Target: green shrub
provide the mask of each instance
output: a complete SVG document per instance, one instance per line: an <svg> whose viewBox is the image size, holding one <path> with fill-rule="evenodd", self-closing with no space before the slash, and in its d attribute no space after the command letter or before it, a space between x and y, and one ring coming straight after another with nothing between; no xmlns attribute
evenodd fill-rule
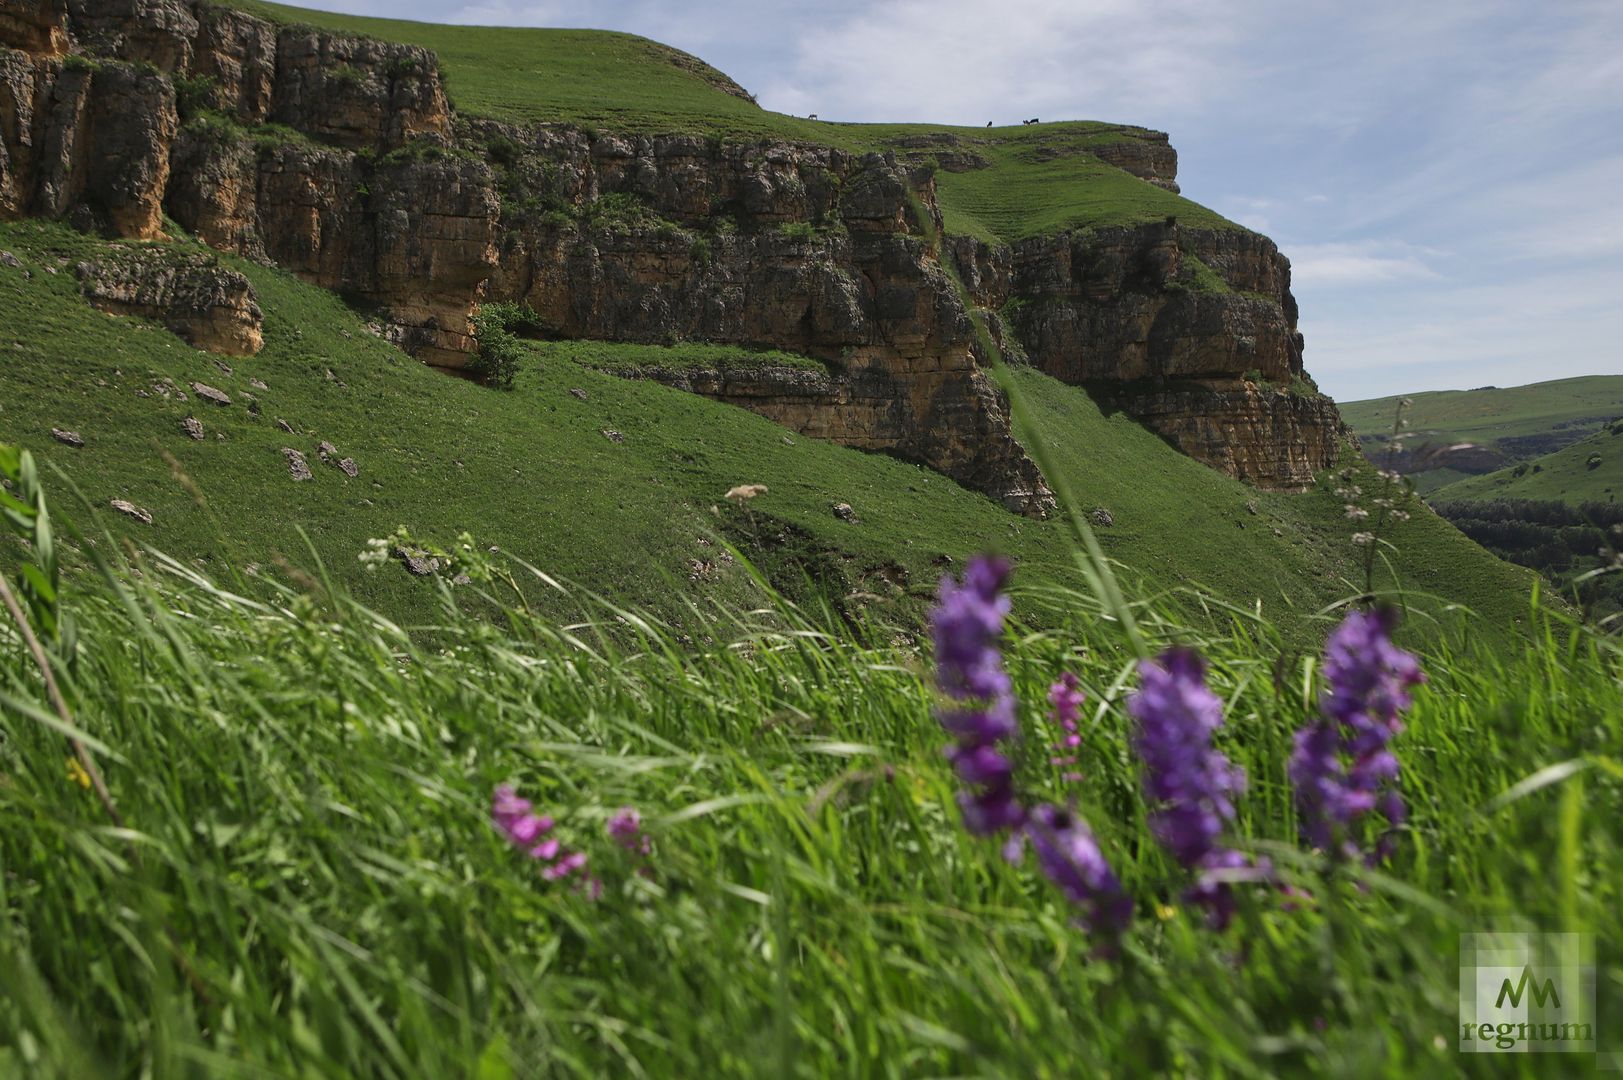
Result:
<svg viewBox="0 0 1623 1080"><path fill-rule="evenodd" d="M779 234L785 238L798 243L808 243L814 241L817 237L817 232L814 226L809 222L787 222L779 225Z"/></svg>
<svg viewBox="0 0 1623 1080"><path fill-rule="evenodd" d="M327 81L345 89L355 89L368 80L367 74L349 64L338 66L327 72Z"/></svg>
<svg viewBox="0 0 1623 1080"><path fill-rule="evenodd" d="M522 355L522 349L516 336L507 329L502 304L486 305L473 319L474 333L479 348L467 370L485 384L499 389L510 390L514 386Z"/></svg>
<svg viewBox="0 0 1623 1080"><path fill-rule="evenodd" d="M183 121L197 115L203 111L214 108L218 89L218 79L210 75L189 77L176 74L173 79L176 95L177 110Z"/></svg>

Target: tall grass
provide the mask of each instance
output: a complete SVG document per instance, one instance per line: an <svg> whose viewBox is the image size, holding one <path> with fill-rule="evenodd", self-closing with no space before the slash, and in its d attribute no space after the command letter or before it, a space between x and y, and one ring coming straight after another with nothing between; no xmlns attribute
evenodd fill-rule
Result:
<svg viewBox="0 0 1623 1080"><path fill-rule="evenodd" d="M1018 591L1009 660L1022 700L1037 795L1081 803L1142 913L1119 958L1099 959L1032 866L1013 866L959 829L922 658L907 633L837 633L765 590L758 611L693 608L681 631L579 594L580 620L564 627L531 615L509 588L487 598L505 613L498 623L462 613L466 591L444 587L436 632L411 636L340 592L314 564L304 589L252 601L153 551L109 561L101 588L68 597L80 638L73 662L56 664L75 729L104 771L122 827L88 791L15 624L0 633L0 1076L1019 1075L1544 1074L1547 1057L1460 1056L1455 1049L1457 935L1505 915L1560 917L1601 937L1601 1031L1621 1029L1623 875L1618 874L1623 775L1615 761L1623 714L1618 646L1547 609L1528 612L1538 631L1513 650L1436 653L1398 749L1414 814L1393 862L1355 888L1334 884L1297 844L1286 775L1291 733L1314 707L1315 667L1264 620L1233 610L1226 630L1195 634L1156 602L1130 601L1146 647L1177 641L1202 648L1229 715L1221 746L1252 778L1235 830L1242 846L1265 853L1312 898L1291 905L1254 891L1233 928L1218 936L1178 906L1178 877L1148 836L1122 710L1135 652L1093 596L1039 584ZM559 818L559 834L590 854L603 897L547 882L487 824L489 793L507 781ZM1082 782L1068 786L1042 763L1042 688L1063 668L1077 671L1088 694ZM655 842L649 875L603 834L603 821L622 804L640 807ZM529 596L567 587L515 565L513 581ZM1047 630L1017 621L1041 611Z"/></svg>

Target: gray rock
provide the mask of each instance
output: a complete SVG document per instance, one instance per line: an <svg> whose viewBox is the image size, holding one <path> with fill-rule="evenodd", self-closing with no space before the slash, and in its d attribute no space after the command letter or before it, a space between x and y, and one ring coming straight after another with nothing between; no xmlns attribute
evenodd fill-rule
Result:
<svg viewBox="0 0 1623 1080"><path fill-rule="evenodd" d="M570 388L569 393L580 400L585 401L589 399L587 393L584 389L578 388Z"/></svg>
<svg viewBox="0 0 1623 1080"><path fill-rule="evenodd" d="M847 503L841 502L833 504L832 509L833 515L840 520L850 523L858 523L858 518L853 508Z"/></svg>
<svg viewBox="0 0 1623 1080"><path fill-rule="evenodd" d="M323 440L318 443L318 455L322 462L327 462L329 458L337 454L336 446L327 441Z"/></svg>
<svg viewBox="0 0 1623 1080"><path fill-rule="evenodd" d="M619 444L624 442L625 437L621 432L611 429L602 429L601 434L610 441Z"/></svg>
<svg viewBox="0 0 1623 1080"><path fill-rule="evenodd" d="M13 269L22 269L22 264L15 255L8 251L0 250L0 265L4 265Z"/></svg>
<svg viewBox="0 0 1623 1080"><path fill-rule="evenodd" d="M349 477L354 478L358 477L358 467L352 458L343 458L337 462L337 467Z"/></svg>
<svg viewBox="0 0 1623 1080"><path fill-rule="evenodd" d="M193 391L200 397L221 406L229 406L232 400L225 392L203 383L194 381L190 384Z"/></svg>
<svg viewBox="0 0 1623 1080"><path fill-rule="evenodd" d="M1110 527L1114 525L1114 517L1107 507L1099 506L1090 512L1089 517L1092 524L1098 527Z"/></svg>
<svg viewBox="0 0 1623 1080"><path fill-rule="evenodd" d="M183 420L181 425L184 432L191 438L195 440L202 440L205 436L203 425L200 421L193 417L188 417Z"/></svg>
<svg viewBox="0 0 1623 1080"><path fill-rule="evenodd" d="M290 424L283 419L278 417L275 421L277 427L281 430L292 435L296 433Z"/></svg>
<svg viewBox="0 0 1623 1080"><path fill-rule="evenodd" d="M147 525L153 524L153 517L150 512L131 503L126 500L114 498L110 502L112 508Z"/></svg>
<svg viewBox="0 0 1623 1080"><path fill-rule="evenodd" d="M429 556L426 552L397 547L394 552L395 556L401 560L409 572L417 576L428 576L436 572L440 568L439 559Z"/></svg>
<svg viewBox="0 0 1623 1080"><path fill-rule="evenodd" d="M75 448L83 448L86 442L77 432L52 427L51 432L52 436L59 442Z"/></svg>
<svg viewBox="0 0 1623 1080"><path fill-rule="evenodd" d="M294 481L303 481L312 479L313 475L304 456L300 451L284 446L281 451L287 463L289 471Z"/></svg>

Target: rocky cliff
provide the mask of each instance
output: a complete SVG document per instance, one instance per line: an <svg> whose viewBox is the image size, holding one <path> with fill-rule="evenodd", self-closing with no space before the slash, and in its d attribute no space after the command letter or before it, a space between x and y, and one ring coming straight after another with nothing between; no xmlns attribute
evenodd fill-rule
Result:
<svg viewBox="0 0 1623 1080"><path fill-rule="evenodd" d="M644 342L697 340L786 349L824 360L826 374L792 370L648 371L646 375L752 409L802 432L928 464L1022 512L1042 514L1053 502L1040 475L1011 435L1006 404L985 372L969 308L983 309L996 338L1056 378L1095 386L1194 457L1264 486L1299 487L1332 458L1340 428L1333 407L1306 388L1287 263L1266 239L1240 230L1195 230L1164 224L1068 232L1001 246L954 238L942 245L932 169L975 169L986 163L950 136L906 138L885 155L773 140L732 141L688 135L628 137L556 125L512 126L452 116L433 55L423 49L272 23L194 0L0 0L0 216L56 215L119 237L161 238L165 214L215 247L275 263L373 309L384 333L432 365L463 368L476 346L469 317L483 299L530 304L552 335ZM1161 134L1128 129L1088 145L1092 157L1175 192L1177 157Z"/></svg>

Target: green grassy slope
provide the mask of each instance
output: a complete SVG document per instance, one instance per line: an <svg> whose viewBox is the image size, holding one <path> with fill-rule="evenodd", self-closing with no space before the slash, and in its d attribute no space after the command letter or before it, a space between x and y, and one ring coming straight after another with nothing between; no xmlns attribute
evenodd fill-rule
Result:
<svg viewBox="0 0 1623 1080"><path fill-rule="evenodd" d="M1495 449L1511 463L1528 460L1585 437L1612 419L1623 416L1623 375L1600 375L1530 384L1521 387L1420 393L1406 396L1414 403L1404 414L1410 422L1410 450L1428 442L1438 446L1469 442ZM1390 436L1399 396L1339 404L1342 416L1368 446L1380 447ZM1461 472L1438 469L1418 478L1423 490L1429 491L1465 477Z"/></svg>
<svg viewBox="0 0 1623 1080"><path fill-rule="evenodd" d="M366 602L405 619L430 611L433 591L394 564L367 575L355 560L368 538L386 536L399 524L446 544L464 529L557 575L669 614L688 593L739 601L749 589L741 569L715 564L714 532L741 542L769 565L806 558L829 590L874 593L903 618L917 615L941 570L937 558L999 548L1021 560L1038 580L1075 580L1070 544L1061 523L1023 520L927 469L801 437L739 409L595 369L613 346L573 343L534 344L516 390L506 393L438 375L371 336L336 298L276 270L226 259L253 279L266 313L266 349L257 357L231 361L232 374L159 327L95 312L79 296L69 266L102 244L56 224L0 225L0 246L24 261L24 270L0 269L0 440L19 441L61 466L95 505L125 498L155 513L151 528L107 512L114 530L213 567L310 563L297 529L302 527L327 565ZM1086 510L1105 506L1116 523L1100 531L1107 550L1151 589L1198 585L1224 600L1292 617L1348 594L1357 571L1339 501L1326 490L1299 496L1256 492L1181 455L1123 415L1106 415L1083 391L1022 370L1036 416ZM1520 616L1530 577L1487 556L1441 521L1422 511L1396 536L1405 583L1480 609L1504 625ZM152 386L201 380L234 396L229 408L162 398ZM314 459L317 441L327 440L360 465L355 481ZM294 484L279 452L286 445L309 455L316 478ZM764 483L771 489L744 513L720 497L741 483ZM89 445L74 451L51 441L51 426L78 430ZM165 454L208 496L205 511L176 479ZM203 420L209 438L193 442L179 427L188 414ZM850 502L861 523L843 523L830 513L833 502ZM648 348L631 347L627 362L647 363Z"/></svg>
<svg viewBox="0 0 1623 1080"><path fill-rule="evenodd" d="M305 24L431 48L437 52L453 104L464 113L510 121L567 123L622 132L696 132L734 138L780 138L833 146L856 152L916 146L922 136L953 135L962 149L983 157L989 167L966 173L941 173L937 182L949 232L1008 241L1065 228L1158 221L1172 214L1191 226L1240 228L1210 210L1104 164L1087 153L1088 147L1132 137L1124 125L1083 121L982 128L921 124L854 124L817 121L766 111L739 93L728 78L694 57L641 37L608 31L454 26L327 13L250 0L234 0L231 5L280 22Z"/></svg>
<svg viewBox="0 0 1623 1080"><path fill-rule="evenodd" d="M1571 504L1590 502L1614 502L1623 490L1623 423L1614 423L1601 431L1560 450L1517 465L1479 476L1462 479L1435 490L1432 497L1445 500L1484 500L1504 498L1560 501ZM1598 464L1589 464L1598 457Z"/></svg>

